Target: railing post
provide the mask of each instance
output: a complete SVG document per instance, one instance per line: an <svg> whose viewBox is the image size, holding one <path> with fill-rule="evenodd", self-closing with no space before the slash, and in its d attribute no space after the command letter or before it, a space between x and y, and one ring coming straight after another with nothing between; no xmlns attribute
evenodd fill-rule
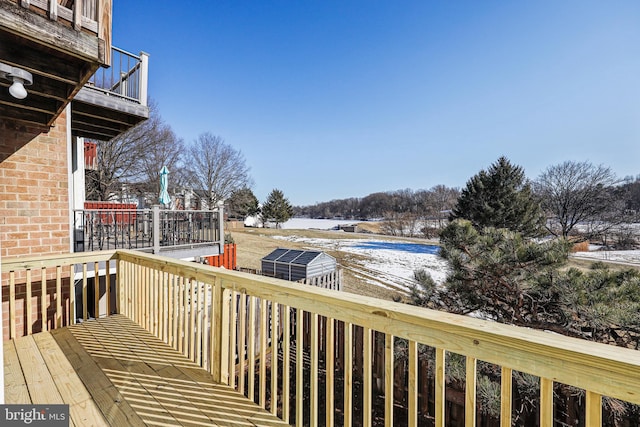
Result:
<svg viewBox="0 0 640 427"><path fill-rule="evenodd" d="M140 68L139 95L140 99L139 99L141 106L147 106L148 86L148 62L149 54L145 52L140 52Z"/></svg>
<svg viewBox="0 0 640 427"><path fill-rule="evenodd" d="M216 278L213 291L213 299L211 319L214 328L210 332L212 335L212 344L214 351L212 354L212 369L211 373L214 381L218 383L222 382L225 371L222 366L223 360L223 347L225 344L223 340L223 324L225 321L224 315L228 315L228 309L225 314L224 308L225 300L224 302L225 293L220 279Z"/></svg>
<svg viewBox="0 0 640 427"><path fill-rule="evenodd" d="M160 205L152 205L152 226L153 248L153 254L159 254L160 250Z"/></svg>
<svg viewBox="0 0 640 427"><path fill-rule="evenodd" d="M224 201L220 200L217 205L218 217L218 223L219 245L219 253L222 254L224 253L224 245L225 241L224 230Z"/></svg>
<svg viewBox="0 0 640 427"><path fill-rule="evenodd" d="M73 6L73 26L76 31L80 31L82 27L82 13L84 5L84 1L76 1L74 5Z"/></svg>
<svg viewBox="0 0 640 427"><path fill-rule="evenodd" d="M58 2L55 0L50 0L49 3L48 7L48 11L49 19L53 21L57 21L58 13L57 15L57 10Z"/></svg>
<svg viewBox="0 0 640 427"><path fill-rule="evenodd" d="M104 65L112 66L112 54L111 50L112 40L112 0L99 0L99 4L97 17L98 27L98 37L102 42L104 46L103 55L103 61Z"/></svg>
<svg viewBox="0 0 640 427"><path fill-rule="evenodd" d="M120 75L119 82L120 88L119 90L121 95L125 96L129 96L128 91L128 86L127 73L120 71Z"/></svg>

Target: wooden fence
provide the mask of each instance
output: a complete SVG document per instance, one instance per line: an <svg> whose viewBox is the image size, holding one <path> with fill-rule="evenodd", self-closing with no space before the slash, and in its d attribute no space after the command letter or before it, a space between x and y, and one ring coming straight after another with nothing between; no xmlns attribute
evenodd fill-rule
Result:
<svg viewBox="0 0 640 427"><path fill-rule="evenodd" d="M325 275L302 279L296 282L321 288L342 291L343 275L343 271L339 268L334 271ZM240 272L264 276L269 277L273 277L267 274L264 274L262 270L242 267L237 267L234 269Z"/></svg>
<svg viewBox="0 0 640 427"><path fill-rule="evenodd" d="M297 282L304 284L326 289L342 291L343 274L341 269L336 269L335 271L321 276L317 276L300 280Z"/></svg>

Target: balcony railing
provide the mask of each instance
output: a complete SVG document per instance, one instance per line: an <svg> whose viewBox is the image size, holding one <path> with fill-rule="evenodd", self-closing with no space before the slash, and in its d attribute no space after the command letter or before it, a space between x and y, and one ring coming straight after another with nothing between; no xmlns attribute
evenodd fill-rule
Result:
<svg viewBox="0 0 640 427"><path fill-rule="evenodd" d="M74 211L74 252L95 251L117 249L135 249L152 251L158 254L162 248L192 248L200 246L222 245L224 237L221 228L220 214L218 210L186 210L180 211L162 210L157 207L151 209L87 209Z"/></svg>
<svg viewBox="0 0 640 427"><path fill-rule="evenodd" d="M114 97L146 106L147 102L148 72L148 54L142 52L139 56L125 51L116 47L112 47L111 62L111 67L100 68L90 79L84 87L95 90Z"/></svg>
<svg viewBox="0 0 640 427"><path fill-rule="evenodd" d="M98 11L100 0L18 0L17 2L24 7L32 6L36 9L49 16L50 20L54 20L62 19L73 24L76 29L83 28L94 33L98 34L98 22L99 16Z"/></svg>
<svg viewBox="0 0 640 427"><path fill-rule="evenodd" d="M500 426L511 426L515 400L513 374L517 371L538 377L539 397L536 402L537 426L552 426L559 413L568 411L566 400L553 397L558 386L570 386L582 389L582 424L589 427L605 425L603 402L605 396L640 405L640 352L582 340L340 292L169 259L134 251L119 250L89 254L70 254L36 258L2 259L3 295L8 295L8 328L11 337L59 327L84 319L115 313L123 314L210 372L214 379L235 389L285 421L299 425L418 425L418 417L429 417L435 426L454 425L475 426L479 406L477 369L481 361L496 365L500 373L499 390ZM463 356L466 373L462 402L464 421L454 422L448 410L450 375L447 359ZM429 346L434 354L428 370L422 362L423 346ZM393 381L400 365L406 372L406 384ZM429 369L433 377L429 390L421 380ZM431 405L419 405L427 393L432 399ZM99 293L91 291L94 282L100 283ZM427 413L421 412L423 406L431 406ZM400 343L406 352L396 351ZM77 299L82 301L82 309L78 309ZM49 302L55 309L45 310Z"/></svg>
<svg viewBox="0 0 640 427"><path fill-rule="evenodd" d="M42 15L46 16L52 21L57 21L62 22L72 27L77 31L86 31L95 34L100 40L104 42L104 64L111 64L111 5L110 1L104 0L14 0L14 2L25 8L30 9Z"/></svg>

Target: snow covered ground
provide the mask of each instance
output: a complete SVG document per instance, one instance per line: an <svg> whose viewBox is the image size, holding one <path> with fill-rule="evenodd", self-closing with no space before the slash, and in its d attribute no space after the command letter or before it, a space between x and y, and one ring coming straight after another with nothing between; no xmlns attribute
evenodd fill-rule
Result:
<svg viewBox="0 0 640 427"><path fill-rule="evenodd" d="M309 238L295 235L289 236L273 236L280 240L304 243L307 248L328 251L338 251L356 255L353 259L353 263L349 268L353 274L370 283L396 290L406 292L414 281L414 271L423 268L430 272L434 280L438 283L442 283L448 271L447 263L436 254L439 247L412 242L399 240L388 241L374 238L366 239L347 238L346 234L336 234L336 239L322 238ZM296 218L284 224L286 229L319 229L330 230L338 224L351 224L355 221L331 220L313 220Z"/></svg>
<svg viewBox="0 0 640 427"><path fill-rule="evenodd" d="M336 233L336 238L310 238L299 236L273 236L278 239L303 243L307 248L328 251L339 251L355 255L350 271L359 278L375 285L406 292L414 281L414 272L422 268L426 269L437 283L443 283L449 271L447 263L437 256L437 247L401 240L390 241L377 239L373 236L367 239L348 238L348 233ZM597 251L579 252L573 254L577 257L607 261L640 264L640 251ZM297 218L293 218L281 225L283 229L309 229L330 230L339 225L356 223L359 221Z"/></svg>

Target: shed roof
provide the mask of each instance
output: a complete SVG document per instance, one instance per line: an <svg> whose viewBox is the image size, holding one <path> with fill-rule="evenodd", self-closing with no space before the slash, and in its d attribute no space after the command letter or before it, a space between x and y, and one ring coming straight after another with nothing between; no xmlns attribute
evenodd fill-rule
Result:
<svg viewBox="0 0 640 427"><path fill-rule="evenodd" d="M285 263L300 265L307 265L324 253L320 251L302 250L293 249L279 248L262 258L263 261L267 261Z"/></svg>

